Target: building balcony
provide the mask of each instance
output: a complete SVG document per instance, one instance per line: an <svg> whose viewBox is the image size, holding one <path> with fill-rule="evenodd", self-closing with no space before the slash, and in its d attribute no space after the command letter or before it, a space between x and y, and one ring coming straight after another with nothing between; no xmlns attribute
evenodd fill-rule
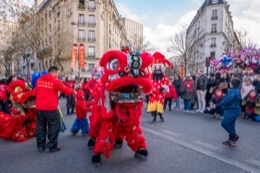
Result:
<svg viewBox="0 0 260 173"><path fill-rule="evenodd" d="M79 3L78 8L80 10L85 10L86 8L86 6L81 3Z"/></svg>
<svg viewBox="0 0 260 173"><path fill-rule="evenodd" d="M88 26L91 27L95 27L96 26L96 22L88 22Z"/></svg>
<svg viewBox="0 0 260 173"><path fill-rule="evenodd" d="M79 38L79 40L78 38L79 42L85 42L86 40L86 38Z"/></svg>
<svg viewBox="0 0 260 173"><path fill-rule="evenodd" d="M97 40L94 38L88 38L88 42L95 42Z"/></svg>
<svg viewBox="0 0 260 173"><path fill-rule="evenodd" d="M211 30L211 33L217 33L217 30Z"/></svg>
<svg viewBox="0 0 260 173"><path fill-rule="evenodd" d="M87 58L91 58L89 59L94 58L95 58L95 54L91 53L92 54L88 54L87 57Z"/></svg>
<svg viewBox="0 0 260 173"><path fill-rule="evenodd" d="M213 16L212 15L211 20L218 20L218 16Z"/></svg>
<svg viewBox="0 0 260 173"><path fill-rule="evenodd" d="M85 26L86 24L86 22L84 21L79 21L78 24L80 26Z"/></svg>
<svg viewBox="0 0 260 173"><path fill-rule="evenodd" d="M95 11L96 10L96 6L88 6L88 10L91 11Z"/></svg>
<svg viewBox="0 0 260 173"><path fill-rule="evenodd" d="M216 48L218 46L216 44L212 44L211 43L210 48Z"/></svg>

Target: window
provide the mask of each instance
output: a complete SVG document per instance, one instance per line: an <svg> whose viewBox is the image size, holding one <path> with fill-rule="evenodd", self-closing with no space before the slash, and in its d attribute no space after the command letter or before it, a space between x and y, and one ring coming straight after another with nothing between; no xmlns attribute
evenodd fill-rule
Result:
<svg viewBox="0 0 260 173"><path fill-rule="evenodd" d="M94 30L90 30L88 34L88 40L91 41L95 41L95 31Z"/></svg>
<svg viewBox="0 0 260 173"><path fill-rule="evenodd" d="M79 30L79 41L85 41L85 30Z"/></svg>
<svg viewBox="0 0 260 173"><path fill-rule="evenodd" d="M217 31L217 24L212 24L211 32L214 33L218 32Z"/></svg>
<svg viewBox="0 0 260 173"><path fill-rule="evenodd" d="M93 46L89 46L88 51L88 57L95 57L95 47Z"/></svg>
<svg viewBox="0 0 260 173"><path fill-rule="evenodd" d="M89 0L88 8L92 10L95 10L96 6L95 8L95 1L93 0Z"/></svg>
<svg viewBox="0 0 260 173"><path fill-rule="evenodd" d="M218 2L218 0L212 0L212 4L217 4Z"/></svg>
<svg viewBox="0 0 260 173"><path fill-rule="evenodd" d="M80 25L85 24L85 15L83 14L79 14L79 24L82 24Z"/></svg>
<svg viewBox="0 0 260 173"><path fill-rule="evenodd" d="M211 43L210 47L216 47L216 38L211 38Z"/></svg>
<svg viewBox="0 0 260 173"><path fill-rule="evenodd" d="M57 18L61 17L60 16L60 12L61 11L57 12Z"/></svg>
<svg viewBox="0 0 260 173"><path fill-rule="evenodd" d="M79 0L79 3L83 5L84 7L85 3L85 0Z"/></svg>
<svg viewBox="0 0 260 173"><path fill-rule="evenodd" d="M95 64L90 63L88 64L88 68L87 72L89 72L93 71L93 70L95 66Z"/></svg>
<svg viewBox="0 0 260 173"><path fill-rule="evenodd" d="M91 26L95 26L96 22L95 24L95 16L93 15L89 15L89 20L88 25Z"/></svg>
<svg viewBox="0 0 260 173"><path fill-rule="evenodd" d="M211 59L215 59L215 52L211 52L210 55Z"/></svg>
<svg viewBox="0 0 260 173"><path fill-rule="evenodd" d="M212 10L212 18L210 19L215 20L219 19L218 18L218 11L216 10Z"/></svg>

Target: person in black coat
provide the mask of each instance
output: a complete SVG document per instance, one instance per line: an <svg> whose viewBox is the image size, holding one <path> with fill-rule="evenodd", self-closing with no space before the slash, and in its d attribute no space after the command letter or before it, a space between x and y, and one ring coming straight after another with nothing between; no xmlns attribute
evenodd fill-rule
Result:
<svg viewBox="0 0 260 173"><path fill-rule="evenodd" d="M206 99L206 105L208 108L209 104L210 99L211 100L214 88L216 81L214 75L214 73L212 73L209 75L207 88Z"/></svg>
<svg viewBox="0 0 260 173"><path fill-rule="evenodd" d="M175 87L178 97L176 100L176 104L175 108L179 109L180 107L180 103L181 91L181 87L182 81L179 75L177 75L177 76L173 83L175 86Z"/></svg>

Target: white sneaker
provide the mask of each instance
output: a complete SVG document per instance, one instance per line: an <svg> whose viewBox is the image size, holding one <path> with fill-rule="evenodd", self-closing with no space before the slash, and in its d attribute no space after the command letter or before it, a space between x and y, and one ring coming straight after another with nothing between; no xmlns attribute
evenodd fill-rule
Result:
<svg viewBox="0 0 260 173"><path fill-rule="evenodd" d="M199 108L197 111L196 109L196 112L200 112Z"/></svg>
<svg viewBox="0 0 260 173"><path fill-rule="evenodd" d="M205 112L202 110L198 112L203 113Z"/></svg>

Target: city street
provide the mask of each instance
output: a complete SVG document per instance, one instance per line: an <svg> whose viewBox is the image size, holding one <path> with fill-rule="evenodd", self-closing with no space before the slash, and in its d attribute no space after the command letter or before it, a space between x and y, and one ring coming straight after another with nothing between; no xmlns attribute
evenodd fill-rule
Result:
<svg viewBox="0 0 260 173"><path fill-rule="evenodd" d="M238 173L251 172L260 173L260 156L259 147L260 141L259 134L260 128L259 124L248 120L238 120L237 125L238 133L241 138L236 148L232 148L222 145L221 142L227 139L227 133L221 128L219 120L213 119L210 115L195 113L187 113L180 111L165 112L165 123L160 122L152 123L152 117L144 111L142 119L142 127L147 141L149 156L147 161L139 160L133 157L134 153L129 149L125 143L121 149L114 149L109 159L102 158L102 166L98 168L94 167L91 163L92 152L87 147L88 137L79 135L73 136L69 133L75 116L70 116L64 115L67 128L66 132L60 134L59 141L59 145L62 150L56 153L49 153L46 151L43 153L39 153L36 147L35 137L23 143L17 143L0 139L0 173L26 173L30 172L45 173L63 173L68 172L72 173L95 172L120 173L124 172L131 173L144 173L167 172L182 173L186 172L197 173ZM65 99L59 101L63 111L65 114Z"/></svg>

